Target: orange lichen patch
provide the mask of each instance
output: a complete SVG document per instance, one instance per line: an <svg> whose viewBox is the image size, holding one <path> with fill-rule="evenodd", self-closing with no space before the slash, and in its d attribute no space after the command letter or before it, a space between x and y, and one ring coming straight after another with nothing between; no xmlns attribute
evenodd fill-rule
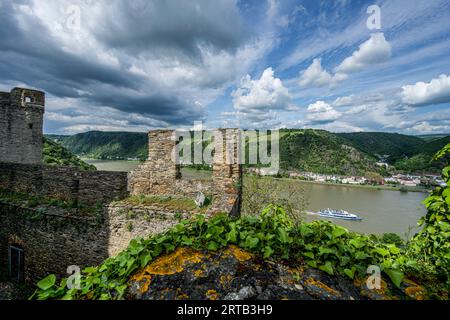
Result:
<svg viewBox="0 0 450 320"><path fill-rule="evenodd" d="M417 300L425 300L425 290L423 287L416 285L418 286L412 286L405 289L405 293L411 298Z"/></svg>
<svg viewBox="0 0 450 320"><path fill-rule="evenodd" d="M202 277L204 275L204 271L201 269L197 269L199 270L194 271L194 276L197 278Z"/></svg>
<svg viewBox="0 0 450 320"><path fill-rule="evenodd" d="M325 284L317 280L312 278L308 278L306 281L307 283L311 285L319 288L324 290L328 292L332 295L336 296L340 296L339 292L331 288Z"/></svg>
<svg viewBox="0 0 450 320"><path fill-rule="evenodd" d="M218 300L219 296L216 290L208 290L206 293L206 298L210 300Z"/></svg>
<svg viewBox="0 0 450 320"><path fill-rule="evenodd" d="M157 259L143 270L146 274L163 275L170 275L178 273L184 271L184 266L188 263L201 263L203 255L199 252L188 248L178 248L176 251L170 254L160 257Z"/></svg>
<svg viewBox="0 0 450 320"><path fill-rule="evenodd" d="M131 280L136 281L139 283L139 289L141 293L143 293L147 292L151 283L151 279L152 279L151 275L143 274L142 272L131 277Z"/></svg>
<svg viewBox="0 0 450 320"><path fill-rule="evenodd" d="M176 299L181 300L188 300L189 298L189 297L186 293L178 292L176 298Z"/></svg>
<svg viewBox="0 0 450 320"><path fill-rule="evenodd" d="M238 261L243 262L247 261L253 258L253 255L236 246L232 245L226 249L224 253L229 255L233 255Z"/></svg>
<svg viewBox="0 0 450 320"><path fill-rule="evenodd" d="M223 286L225 286L230 283L233 279L234 278L230 275L229 274L225 275L222 275L219 280L220 284Z"/></svg>
<svg viewBox="0 0 450 320"><path fill-rule="evenodd" d="M197 263L201 262L203 256L200 252L187 248L178 248L175 252L158 258L153 262L139 272L132 276L131 279L140 282L140 290L142 293L147 292L149 287L151 283L152 275L170 275L178 273L184 271L184 266L188 263Z"/></svg>
<svg viewBox="0 0 450 320"><path fill-rule="evenodd" d="M295 266L297 267L288 267L288 272L292 274L302 274L304 272L304 268L300 266Z"/></svg>

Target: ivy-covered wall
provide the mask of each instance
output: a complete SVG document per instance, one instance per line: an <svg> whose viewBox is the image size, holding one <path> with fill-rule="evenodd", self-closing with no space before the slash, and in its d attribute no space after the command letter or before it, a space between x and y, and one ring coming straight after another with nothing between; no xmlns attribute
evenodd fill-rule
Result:
<svg viewBox="0 0 450 320"><path fill-rule="evenodd" d="M76 201L80 203L89 204L104 203L124 198L128 195L127 188L127 173L123 172L93 171L84 171L75 167L61 166L31 165L12 163L0 163L0 189L44 196L70 201Z"/></svg>
<svg viewBox="0 0 450 320"><path fill-rule="evenodd" d="M31 284L50 273L62 276L67 276L67 267L73 265L84 267L97 264L108 257L108 230L107 223L100 223L94 218L67 215L65 211L51 210L44 212L38 209L27 208L22 206L4 202L0 202L0 273L6 273L8 269L8 251L9 245L17 245L23 248L24 252L25 274L25 280Z"/></svg>

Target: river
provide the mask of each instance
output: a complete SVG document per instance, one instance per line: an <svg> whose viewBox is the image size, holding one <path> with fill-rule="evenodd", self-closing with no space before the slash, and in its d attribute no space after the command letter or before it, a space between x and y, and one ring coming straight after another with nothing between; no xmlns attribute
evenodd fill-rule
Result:
<svg viewBox="0 0 450 320"><path fill-rule="evenodd" d="M414 228L420 218L426 214L426 210L422 202L427 196L427 193L419 192L404 192L385 190L379 190L375 188L363 188L321 184L307 183L296 180L288 180L284 179L279 181L285 188L289 188L289 183L300 183L304 185L308 205L307 210L315 212L325 208L342 209L352 213L358 214L363 220L359 222L355 221L345 221L332 219L332 221L349 229L357 232L379 234L391 232L396 233L403 237L407 235L409 228ZM139 165L139 161L123 161L91 160L83 159L87 162L96 166L98 170L123 171L131 171ZM201 178L205 178L210 174L203 172L198 172L191 170L183 170L183 178L190 179L197 177ZM319 219L315 216L307 216L306 220Z"/></svg>

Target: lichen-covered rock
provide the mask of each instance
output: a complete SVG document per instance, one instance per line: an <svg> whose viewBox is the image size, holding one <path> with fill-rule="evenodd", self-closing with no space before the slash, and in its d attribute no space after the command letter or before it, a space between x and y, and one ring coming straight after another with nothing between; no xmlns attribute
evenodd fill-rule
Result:
<svg viewBox="0 0 450 320"><path fill-rule="evenodd" d="M284 299L307 300L315 299L330 300L392 299L404 299L409 297L402 292L384 281L381 289L374 293L366 287L364 283L355 281L339 276L331 276L321 271L301 266L294 266L261 259L235 246L230 246L222 250L216 251L198 251L187 248L180 248L170 254L160 257L144 268L140 270L131 277L127 295L127 299L169 300L180 299L209 300Z"/></svg>

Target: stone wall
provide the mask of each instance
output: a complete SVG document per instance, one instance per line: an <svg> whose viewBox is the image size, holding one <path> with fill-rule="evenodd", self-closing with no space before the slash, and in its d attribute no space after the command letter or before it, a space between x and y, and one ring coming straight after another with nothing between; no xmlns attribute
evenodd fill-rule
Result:
<svg viewBox="0 0 450 320"><path fill-rule="evenodd" d="M118 202L107 207L108 215L108 235L109 240L108 249L108 255L114 256L126 249L132 239L140 237L145 238L165 232L178 223L180 218L188 218L193 212L164 209L156 205L146 205L137 206Z"/></svg>
<svg viewBox="0 0 450 320"><path fill-rule="evenodd" d="M0 189L38 195L70 201L78 201L79 203L91 205L122 199L128 195L127 188L127 173L119 172L97 171L83 171L75 167L36 165L31 165L8 163L0 163Z"/></svg>
<svg viewBox="0 0 450 320"><path fill-rule="evenodd" d="M239 216L242 190L242 168L239 157L240 136L238 129L220 129L223 139L216 139L214 143L215 150L212 167L213 173L212 180L181 180L180 165L178 159L176 144L177 144L175 132L170 130L158 130L149 132L149 152L148 159L135 170L129 174L129 190L132 195L149 195L182 196L194 197L199 192L213 196L213 205L207 214L214 214L220 212L224 212ZM227 153L232 157L231 161L227 161ZM231 145L231 150L225 146Z"/></svg>
<svg viewBox="0 0 450 320"><path fill-rule="evenodd" d="M107 225L99 223L92 219L66 215L66 212L51 210L43 214L37 213L36 209L27 208L4 202L0 202L0 273L6 273L8 269L8 255L9 245L21 246L24 251L24 261L25 281L32 284L50 274L55 274L60 277L67 276L67 266L76 265L82 268L99 264L108 257L108 230Z"/></svg>
<svg viewBox="0 0 450 320"><path fill-rule="evenodd" d="M25 263L24 267L25 275L25 281L32 285L49 274L55 274L60 278L68 276L67 270L69 266L75 265L81 268L98 265L108 258L116 255L127 248L131 240L140 237L146 238L166 231L178 223L180 219L189 217L193 212L180 210L172 210L155 205L139 206L119 202L108 205L97 213L87 216L77 211L45 206L45 212L39 212L39 208L28 208L13 202L0 201L0 280L8 274L9 245L19 246L24 249Z"/></svg>
<svg viewBox="0 0 450 320"><path fill-rule="evenodd" d="M0 92L0 162L10 162L26 164L40 164L42 159L43 121L43 117L45 102L45 94L39 91L19 88L14 88L10 93Z"/></svg>

